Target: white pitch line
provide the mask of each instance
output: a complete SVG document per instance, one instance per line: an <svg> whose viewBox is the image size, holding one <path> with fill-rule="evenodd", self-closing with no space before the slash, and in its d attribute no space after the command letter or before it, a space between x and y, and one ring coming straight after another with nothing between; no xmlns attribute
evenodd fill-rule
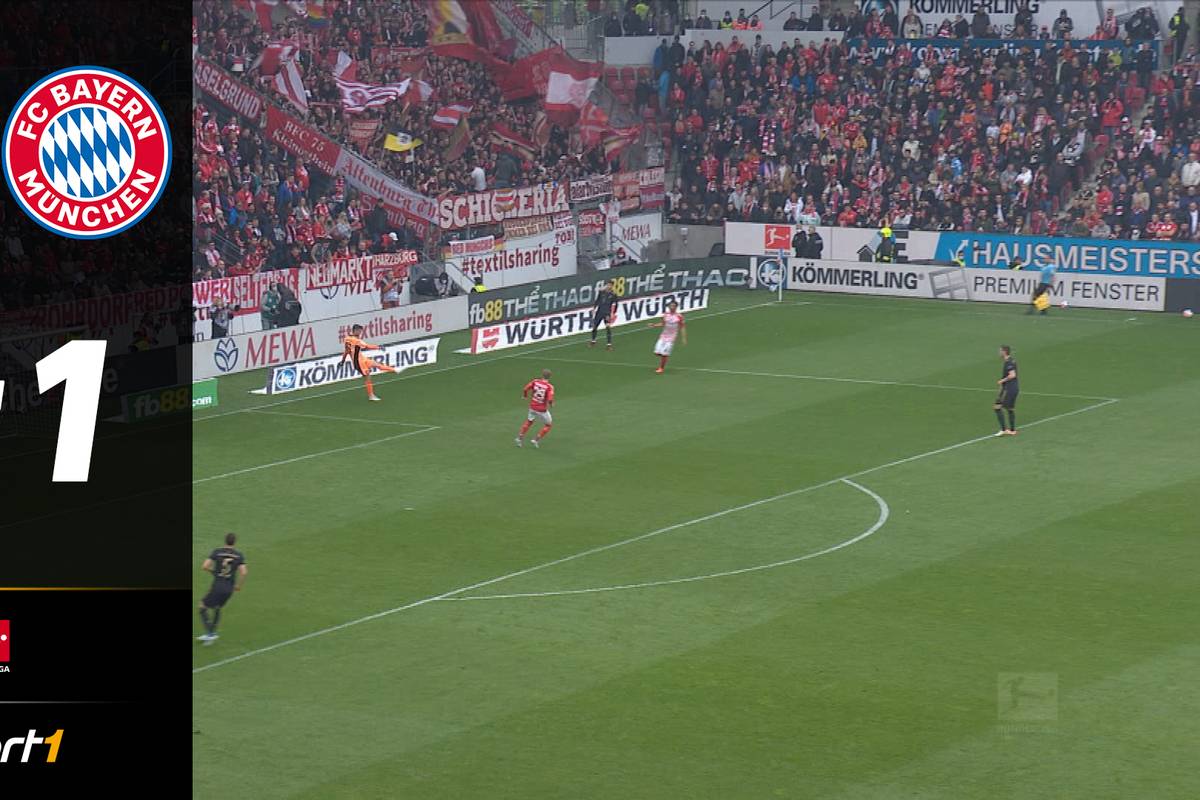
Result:
<svg viewBox="0 0 1200 800"><path fill-rule="evenodd" d="M195 485L285 465L347 451L364 448L440 429L435 425L418 430L406 432L365 442L322 451L224 473L193 480L191 484Z"/></svg>
<svg viewBox="0 0 1200 800"><path fill-rule="evenodd" d="M418 600L393 608L250 651L193 669L191 673L196 674L353 626L425 605L591 555L620 547L678 529L821 488L841 481L845 481L994 438L993 433L904 458L812 485L730 508L605 545L599 546L546 562ZM1025 429L1092 410L1118 402L1114 399L1072 411L1033 421L1024 425ZM1002 441L1010 441L1009 437L1003 437Z"/></svg>
<svg viewBox="0 0 1200 800"><path fill-rule="evenodd" d="M638 583L569 590L449 597L443 599L455 601L492 600L577 595L675 585L738 575L780 567L809 560L841 550L867 538L883 527L890 515L890 508L883 498L868 488L847 479L842 478L842 482L867 494L875 500L879 508L879 516L870 528L852 538L816 552L771 563L695 576Z"/></svg>
<svg viewBox="0 0 1200 800"><path fill-rule="evenodd" d="M757 377L778 378L887 386L983 392L993 392L990 388L937 384L928 384L883 380L754 371L749 371L679 366L672 366L672 370ZM616 366L643 369L648 369L647 363L619 362L596 359L580 359L545 357L538 360L545 361ZM1111 400L1115 398L1084 395L1026 391L1024 395L1086 400Z"/></svg>
<svg viewBox="0 0 1200 800"><path fill-rule="evenodd" d="M405 374L393 379L376 378L376 385L386 385L392 383L465 368L490 364L498 361L518 358L529 354L543 352L577 345L578 341L573 334L564 342L531 350L520 349L515 353L470 361L465 363L425 370L411 374ZM260 409L315 399L352 391L362 391L358 384L349 387L262 404L246 408L197 416L193 415L192 423L223 418L231 415L251 412ZM689 319L703 319L741 312L769 306L780 305L775 300L711 313L690 315ZM642 326L627 326L614 332L614 336L644 331ZM586 335L585 331L576 335Z"/></svg>
<svg viewBox="0 0 1200 800"><path fill-rule="evenodd" d="M356 422L383 425L401 426L419 428L432 428L436 426L418 423L411 423L348 417L298 413L274 411L265 411L257 408L248 413L262 414L335 421Z"/></svg>
<svg viewBox="0 0 1200 800"><path fill-rule="evenodd" d="M925 305L910 305L894 303L875 305L864 303L814 301L794 303L783 302L783 305L812 305L835 308L859 308L877 310L917 312L928 311L932 303L944 304L947 302L930 298L904 298L892 297L888 300L911 300L915 304L925 303ZM1052 315L1046 315L1044 321L1093 323L1102 324L1119 324L1132 321L1142 321L1137 318L1129 318L1121 320L1071 316L1077 309L1059 311ZM946 312L952 316L975 317L987 317L1011 320L1024 314L1011 313L960 311L961 305L947 307ZM971 301L993 306L1010 306L1015 304L1002 303L989 301ZM1120 311L1120 309L1105 309L1085 307L1094 311Z"/></svg>

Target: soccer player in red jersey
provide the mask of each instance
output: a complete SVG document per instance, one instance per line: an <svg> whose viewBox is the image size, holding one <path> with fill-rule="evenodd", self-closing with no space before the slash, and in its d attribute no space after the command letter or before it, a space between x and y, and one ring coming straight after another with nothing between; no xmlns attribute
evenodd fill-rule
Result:
<svg viewBox="0 0 1200 800"><path fill-rule="evenodd" d="M342 364L348 358L353 358L353 365L365 379L365 385L369 400L374 401L381 400L374 394L371 376L372 370L377 369L381 371L394 373L399 372L395 368L372 359L365 355L364 351L383 349L377 345L369 344L360 338L363 331L363 326L355 324L352 328L352 335L345 337Z"/></svg>
<svg viewBox="0 0 1200 800"><path fill-rule="evenodd" d="M515 440L517 447L522 446L525 435L536 420L541 419L543 425L536 437L530 440L534 447L538 449L540 441L548 434L552 426L552 418L550 409L554 401L554 387L550 382L551 370L542 370L542 377L533 379L525 385L522 396L529 398L529 408L527 420L523 423Z"/></svg>
<svg viewBox="0 0 1200 800"><path fill-rule="evenodd" d="M654 348L654 353L660 357L660 363L655 372L659 374L663 373L667 362L672 352L674 343L677 336L682 334L683 345L687 346L687 336L685 323L683 315L678 312L678 303L672 299L667 306L667 310L661 321L649 323L649 327L659 327L663 328Z"/></svg>

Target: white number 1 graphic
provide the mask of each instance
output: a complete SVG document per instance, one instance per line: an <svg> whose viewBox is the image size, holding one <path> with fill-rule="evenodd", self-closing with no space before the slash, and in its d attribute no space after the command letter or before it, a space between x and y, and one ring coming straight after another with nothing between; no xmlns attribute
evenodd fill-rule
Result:
<svg viewBox="0 0 1200 800"><path fill-rule="evenodd" d="M106 346L105 340L74 340L39 360L36 365L40 392L44 394L59 383L66 382L52 480L54 482L84 482L88 480Z"/></svg>

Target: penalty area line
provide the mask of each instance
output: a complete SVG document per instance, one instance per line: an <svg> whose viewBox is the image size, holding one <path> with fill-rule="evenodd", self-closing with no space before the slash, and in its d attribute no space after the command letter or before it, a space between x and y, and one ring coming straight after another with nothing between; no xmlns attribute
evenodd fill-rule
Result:
<svg viewBox="0 0 1200 800"><path fill-rule="evenodd" d="M890 517L890 507L882 497L868 488L846 478L839 481L869 495L877 504L879 511L876 521L865 531L849 539L815 552L774 562L736 569L687 577L628 584L568 590L465 596L443 598L452 601L493 600L577 595L656 587L688 583L761 571L802 562L835 552L857 543L871 536L883 527Z"/></svg>
<svg viewBox="0 0 1200 800"><path fill-rule="evenodd" d="M345 629L463 594L508 580L657 536L668 532L811 491L843 481L851 481L866 475L958 449L995 438L993 433L882 464L815 484L736 506L608 544L602 545L454 589L356 619L213 662L193 669L192 675L201 673ZM1022 426L1029 428L1104 407L1120 401L1112 399L1034 421Z"/></svg>

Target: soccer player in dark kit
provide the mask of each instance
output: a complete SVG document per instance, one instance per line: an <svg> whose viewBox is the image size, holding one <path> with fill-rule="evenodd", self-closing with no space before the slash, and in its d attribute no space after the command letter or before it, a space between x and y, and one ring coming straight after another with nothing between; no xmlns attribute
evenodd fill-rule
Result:
<svg viewBox="0 0 1200 800"><path fill-rule="evenodd" d="M606 282L598 294L594 307L591 332L591 337L588 347L595 347L597 335L600 324L604 322L607 340L607 349L612 351L612 323L615 315L618 299L613 289L613 283L611 280Z"/></svg>
<svg viewBox="0 0 1200 800"><path fill-rule="evenodd" d="M993 407L1001 429L994 436L1016 435L1017 431L1015 427L1015 406L1019 390L1017 365L1011 354L1011 348L1007 345L1002 345L999 351L1001 357L1004 361L1002 371L1002 377L997 382L1000 388ZM1007 411L1007 427L1004 415Z"/></svg>
<svg viewBox="0 0 1200 800"><path fill-rule="evenodd" d="M197 638L207 645L212 644L218 637L216 630L220 620L221 610L235 591L240 591L243 587L246 579L247 571L244 554L233 546L236 542L236 534L231 532L225 535L225 546L216 548L203 563L202 569L214 573L212 586L199 605L199 613L206 632Z"/></svg>

